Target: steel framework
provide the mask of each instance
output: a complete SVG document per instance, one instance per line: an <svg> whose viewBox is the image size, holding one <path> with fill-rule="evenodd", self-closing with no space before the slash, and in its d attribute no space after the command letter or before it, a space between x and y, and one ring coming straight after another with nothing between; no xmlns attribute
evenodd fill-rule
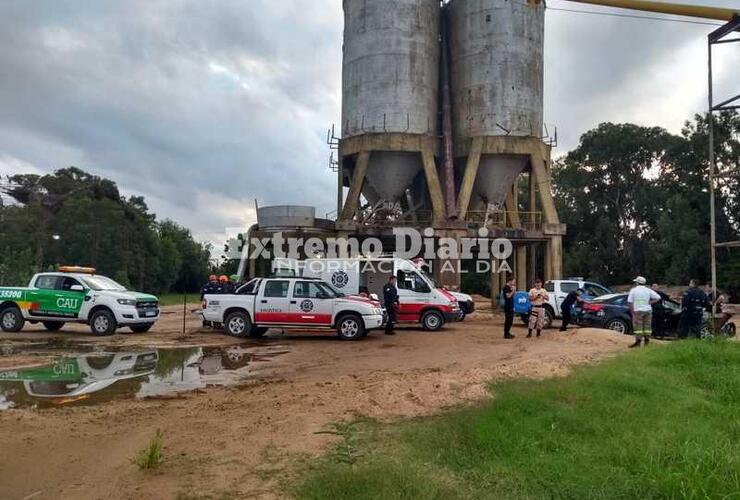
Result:
<svg viewBox="0 0 740 500"><path fill-rule="evenodd" d="M716 172L715 142L714 131L714 113L723 111L740 109L740 94L716 104L714 100L713 67L713 49L715 45L740 42L740 36L731 36L735 33L740 32L740 15L735 14L729 22L708 35L708 101L709 155L709 173L711 240L711 270L712 288L716 301L717 279L717 248L728 248L740 246L740 241L717 243L716 224L716 203L715 199L716 179L719 177Z"/></svg>

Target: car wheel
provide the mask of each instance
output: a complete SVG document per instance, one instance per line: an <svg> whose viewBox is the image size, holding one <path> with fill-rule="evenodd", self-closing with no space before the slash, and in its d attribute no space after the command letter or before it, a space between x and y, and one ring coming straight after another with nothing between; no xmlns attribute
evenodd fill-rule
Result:
<svg viewBox="0 0 740 500"><path fill-rule="evenodd" d="M422 325L425 330L432 331L436 331L442 328L444 324L444 318L439 312L435 311L428 311L423 315L422 320Z"/></svg>
<svg viewBox="0 0 740 500"><path fill-rule="evenodd" d="M108 310L102 309L93 313L89 321L90 328L93 334L99 336L105 336L112 335L115 331L117 327L117 323L113 314Z"/></svg>
<svg viewBox="0 0 740 500"><path fill-rule="evenodd" d="M149 331L152 327L154 323L146 323L148 324L143 324L131 325L130 328L132 332L137 333L145 333Z"/></svg>
<svg viewBox="0 0 740 500"><path fill-rule="evenodd" d="M25 321L20 310L16 307L10 307L3 310L0 314L0 328L6 332L17 332L22 329Z"/></svg>
<svg viewBox="0 0 740 500"><path fill-rule="evenodd" d="M249 317L246 313L237 311L228 315L224 323L224 327L227 333L232 336L241 338L249 335L252 327Z"/></svg>
<svg viewBox="0 0 740 500"><path fill-rule="evenodd" d="M268 329L267 327L262 327L252 326L250 332L250 336L256 338L260 338L264 336L267 333Z"/></svg>
<svg viewBox="0 0 740 500"><path fill-rule="evenodd" d="M607 324L607 329L623 334L630 334L630 328L628 324L624 320L620 319L612 319Z"/></svg>
<svg viewBox="0 0 740 500"><path fill-rule="evenodd" d="M43 324L46 329L47 330L52 332L60 330L63 326L64 324L63 322L53 321L44 321Z"/></svg>
<svg viewBox="0 0 740 500"><path fill-rule="evenodd" d="M722 329L723 333L726 337L733 338L736 336L736 325L733 323L727 323Z"/></svg>
<svg viewBox="0 0 740 500"><path fill-rule="evenodd" d="M543 324L544 329L548 329L551 328L554 320L554 314L552 310L546 306L545 311L545 315L544 319Z"/></svg>
<svg viewBox="0 0 740 500"><path fill-rule="evenodd" d="M353 315L348 315L341 318L337 324L337 333L340 338L344 340L358 340L364 336L365 328L363 320L359 316Z"/></svg>

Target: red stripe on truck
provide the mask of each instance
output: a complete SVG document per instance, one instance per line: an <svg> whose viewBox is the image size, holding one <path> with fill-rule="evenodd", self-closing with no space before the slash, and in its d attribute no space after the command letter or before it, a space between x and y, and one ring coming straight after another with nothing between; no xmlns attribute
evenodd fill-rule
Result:
<svg viewBox="0 0 740 500"><path fill-rule="evenodd" d="M255 315L255 322L258 324L266 323L287 324L304 324L308 325L325 324L331 324L332 320L332 314L317 314L295 313L273 312L257 312Z"/></svg>

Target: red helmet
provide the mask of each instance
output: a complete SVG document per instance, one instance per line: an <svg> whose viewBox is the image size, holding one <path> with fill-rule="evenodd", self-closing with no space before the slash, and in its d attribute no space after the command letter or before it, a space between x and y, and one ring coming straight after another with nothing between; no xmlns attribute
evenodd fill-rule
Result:
<svg viewBox="0 0 740 500"><path fill-rule="evenodd" d="M228 282L229 280L229 279L226 275L222 275L219 277L219 281L222 282Z"/></svg>

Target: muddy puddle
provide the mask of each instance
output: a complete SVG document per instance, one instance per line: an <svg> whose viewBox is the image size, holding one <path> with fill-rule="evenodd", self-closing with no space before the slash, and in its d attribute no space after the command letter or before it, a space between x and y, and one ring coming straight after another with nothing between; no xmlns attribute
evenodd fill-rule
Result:
<svg viewBox="0 0 740 500"><path fill-rule="evenodd" d="M224 347L145 348L105 347L65 342L14 342L0 344L0 411L16 408L31 408L46 409L64 406L93 405L124 398L135 399L168 397L180 393L216 386L238 385L255 376L255 372L288 351L279 346L251 345L235 345Z"/></svg>

